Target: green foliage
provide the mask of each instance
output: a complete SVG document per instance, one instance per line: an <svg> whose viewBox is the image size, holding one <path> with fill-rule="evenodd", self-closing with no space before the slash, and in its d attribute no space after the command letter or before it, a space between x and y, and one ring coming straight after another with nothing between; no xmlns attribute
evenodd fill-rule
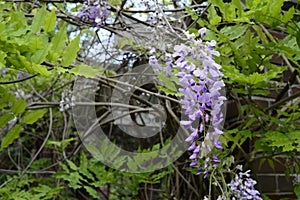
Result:
<svg viewBox="0 0 300 200"><path fill-rule="evenodd" d="M67 160L66 163L60 163L60 165L64 171L58 172L54 175L55 178L59 178L67 182L69 187L75 190L83 189L94 199L99 199L99 191L109 184L113 191L123 190L128 193L123 195L131 195L136 196L138 193L138 188L140 184L144 183L153 184L158 183L172 172L168 170L157 173L153 173L133 174L122 172L116 171L109 169L104 165L92 157L88 159L84 153L82 153L79 160L79 164L77 164L71 160ZM118 199L120 198L112 194L110 198L114 199Z"/></svg>
<svg viewBox="0 0 300 200"><path fill-rule="evenodd" d="M52 32L54 30L57 18L56 15L54 8L50 13L47 14L44 25L43 26L44 31L48 32Z"/></svg>
<svg viewBox="0 0 300 200"><path fill-rule="evenodd" d="M15 125L5 136L2 140L1 145L0 151L9 146L14 140L18 138L20 133L22 130L22 126L20 125Z"/></svg>
<svg viewBox="0 0 300 200"><path fill-rule="evenodd" d="M79 50L80 36L78 36L74 39L73 39L65 50L63 54L62 65L62 66L66 67L72 64L76 57L77 57L77 53Z"/></svg>
<svg viewBox="0 0 300 200"><path fill-rule="evenodd" d="M23 99L19 99L17 100L13 103L13 104L11 108L11 111L15 114L20 114L24 112L27 104L25 100Z"/></svg>
<svg viewBox="0 0 300 200"><path fill-rule="evenodd" d="M103 74L100 72L104 70L101 70L101 71L94 68L90 66L83 64L77 66L76 67L71 69L70 71L69 69L69 73L71 73L77 76L83 76L87 78L94 78L99 74Z"/></svg>
<svg viewBox="0 0 300 200"><path fill-rule="evenodd" d="M294 192L296 195L298 199L300 196L300 183L296 184L296 185L294 189Z"/></svg>
<svg viewBox="0 0 300 200"><path fill-rule="evenodd" d="M63 25L53 37L53 38L51 42L51 49L48 56L49 61L54 62L56 63L58 59L62 53L66 44L67 35L66 30L66 25Z"/></svg>
<svg viewBox="0 0 300 200"><path fill-rule="evenodd" d="M32 21L31 28L32 33L36 33L40 32L42 27L44 26L46 17L47 15L46 7L45 6L37 10L37 12L36 12L34 17Z"/></svg>
<svg viewBox="0 0 300 200"><path fill-rule="evenodd" d="M18 176L8 177L10 176L6 177L13 180L9 182L9 183L5 185L5 187L0 188L0 198L3 200L9 200L13 199L24 200L47 200L52 199L63 189L60 187L51 187L51 186L47 184L39 183L32 177L25 175L25 176L22 180L18 180ZM26 186L28 188L30 188L25 190Z"/></svg>
<svg viewBox="0 0 300 200"><path fill-rule="evenodd" d="M34 123L41 118L42 118L47 111L47 109L42 109L40 110L31 110L27 112L26 113L22 119L22 122L26 124L32 124Z"/></svg>

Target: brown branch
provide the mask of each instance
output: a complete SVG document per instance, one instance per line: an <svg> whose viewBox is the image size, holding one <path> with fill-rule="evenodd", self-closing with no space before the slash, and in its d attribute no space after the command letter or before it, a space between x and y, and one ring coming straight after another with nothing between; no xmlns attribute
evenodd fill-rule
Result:
<svg viewBox="0 0 300 200"><path fill-rule="evenodd" d="M57 172L53 171L47 171L39 170L37 171L27 171L26 174L54 174ZM5 174L18 174L21 172L18 170L14 170L4 169L0 169L0 173Z"/></svg>
<svg viewBox="0 0 300 200"><path fill-rule="evenodd" d="M29 79L33 78L39 74L35 74L33 75L32 75L25 77L21 79L15 80L10 81L0 82L0 85L14 84L17 83L22 82Z"/></svg>
<svg viewBox="0 0 300 200"><path fill-rule="evenodd" d="M131 13L153 13L151 12L155 13L157 11L155 10L123 10L124 12ZM174 9L162 9L163 12L182 12L187 10L184 8L176 8ZM198 8L206 8L206 6L200 5L196 5L188 7L191 9Z"/></svg>
<svg viewBox="0 0 300 200"><path fill-rule="evenodd" d="M264 110L264 112L266 112L279 106L286 102L294 99L300 96L300 92L298 92L281 100L273 104L269 107Z"/></svg>

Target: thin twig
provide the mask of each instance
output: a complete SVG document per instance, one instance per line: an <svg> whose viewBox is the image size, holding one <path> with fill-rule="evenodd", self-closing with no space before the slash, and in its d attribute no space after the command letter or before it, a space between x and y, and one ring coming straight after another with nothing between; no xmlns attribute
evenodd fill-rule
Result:
<svg viewBox="0 0 300 200"><path fill-rule="evenodd" d="M47 142L49 138L52 131L53 119L52 112L52 108L49 108L49 116L50 114L49 119L50 117L49 123L49 127L48 132L42 144L37 152L31 160L26 167L22 172L19 178L19 180L22 178L32 164L36 159L43 149Z"/></svg>

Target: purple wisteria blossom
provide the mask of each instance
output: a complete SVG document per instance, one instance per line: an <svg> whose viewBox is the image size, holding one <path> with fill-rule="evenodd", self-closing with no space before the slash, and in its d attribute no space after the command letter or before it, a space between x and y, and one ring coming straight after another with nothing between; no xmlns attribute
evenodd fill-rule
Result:
<svg viewBox="0 0 300 200"><path fill-rule="evenodd" d="M255 200L262 200L261 196L260 198L260 193L253 187L256 185L256 181L251 178L250 175L250 170L249 170L245 172L239 172L239 174L236 174L233 180L228 184L230 192L229 190L229 192L232 198L230 199L235 200L246 200L250 199Z"/></svg>
<svg viewBox="0 0 300 200"><path fill-rule="evenodd" d="M166 65L163 67L159 64L155 56L153 54L149 60L149 64L158 72L165 72L167 76L171 75L172 70L177 69L178 73L176 75L179 79L180 86L179 91L184 94L181 104L184 111L188 118L180 123L191 132L190 136L186 138L186 142L191 144L188 150L192 152L190 166L194 167L198 166L199 173L203 172L205 177L208 175L208 166L217 167L220 161L213 153L213 149L222 150L222 145L218 138L223 133L221 130L221 124L223 120L223 115L221 108L226 98L221 95L221 89L225 86L221 78L224 75L220 72L221 66L215 62L214 56L219 56L219 53L213 49L217 42L211 41L205 42L200 39L196 40L192 34L186 34L189 41L187 44L176 45L171 59L171 54L165 54L165 61ZM200 36L202 37L206 35L206 28L199 29ZM204 160L204 164L198 165L199 159ZM199 121L200 124L194 123Z"/></svg>
<svg viewBox="0 0 300 200"><path fill-rule="evenodd" d="M101 4L100 5L98 1L96 1L92 3L84 2L83 6L80 9L78 15L83 21L87 22L96 23L98 27L99 26L101 26L106 22L104 21L108 18L109 14L107 2L106 0L103 0Z"/></svg>
<svg viewBox="0 0 300 200"><path fill-rule="evenodd" d="M25 72L21 71L19 73L18 71L17 78L18 79L22 79L28 76L29 76L29 74Z"/></svg>

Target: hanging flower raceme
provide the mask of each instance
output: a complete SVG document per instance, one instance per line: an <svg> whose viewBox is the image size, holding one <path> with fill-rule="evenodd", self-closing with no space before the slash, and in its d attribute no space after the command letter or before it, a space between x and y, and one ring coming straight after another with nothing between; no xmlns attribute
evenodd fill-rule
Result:
<svg viewBox="0 0 300 200"><path fill-rule="evenodd" d="M108 6L108 4L106 0L103 0L100 5L98 1L96 1L92 3L84 2L83 6L80 9L78 15L84 22L96 23L97 26L102 26L105 22L109 15Z"/></svg>
<svg viewBox="0 0 300 200"><path fill-rule="evenodd" d="M221 108L226 98L221 95L221 89L225 86L223 81L221 80L222 74L220 71L221 67L220 65L216 63L213 56L219 56L218 52L213 49L216 44L216 41L204 42L200 39L194 39L194 35L186 34L189 40L187 44L176 45L174 48L174 52L171 57L169 54L165 55L166 66L161 68L155 56L150 56L149 64L157 71L164 71L168 77L170 75L172 70L177 69L178 73L176 75L179 79L180 86L179 91L184 94L183 98L181 101L182 107L189 119L180 122L184 127L191 132L190 136L185 140L192 145L187 149L193 153L190 157L192 161L190 166L198 166L198 171L207 175L209 166L217 167L220 162L212 150L215 149L219 150L222 149L222 145L218 138L223 133L221 130L221 124L223 120L223 116ZM201 37L205 36L206 32L205 28L198 30ZM205 160L199 167L198 163L199 159Z"/></svg>
<svg viewBox="0 0 300 200"><path fill-rule="evenodd" d="M231 199L236 200L242 199L248 200L246 199L261 200L263 199L260 196L260 192L255 189L254 186L256 185L256 181L251 178L250 175L250 170L249 170L245 172L239 172L239 174L236 174L233 180L228 184L229 188L229 194L231 194Z"/></svg>

